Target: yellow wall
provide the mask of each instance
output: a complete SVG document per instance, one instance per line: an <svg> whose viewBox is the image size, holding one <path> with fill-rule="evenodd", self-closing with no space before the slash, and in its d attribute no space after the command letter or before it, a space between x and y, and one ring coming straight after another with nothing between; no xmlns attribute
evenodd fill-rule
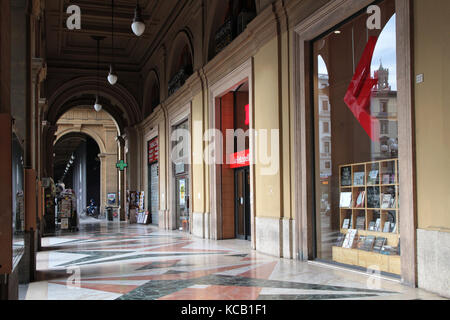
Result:
<svg viewBox="0 0 450 320"><path fill-rule="evenodd" d="M279 90L278 39L274 38L261 48L254 58L255 107L254 126L257 131L264 129L268 129L268 139L270 143L270 129L280 129ZM255 166L255 193L256 201L255 206L256 216L263 217L281 217L281 174L279 169L275 175L262 175L263 168L268 166L260 164L258 160ZM259 142L260 134L259 131L256 140L255 152L259 152L261 145ZM271 156L273 147L269 142L268 154ZM279 154L272 156L274 160L277 156L280 161ZM257 154L257 160L259 158L259 154Z"/></svg>
<svg viewBox="0 0 450 320"><path fill-rule="evenodd" d="M414 0L415 36L415 46L414 50L415 60L415 74L424 74L424 83L415 85L416 139L417 179L418 227L422 229L439 229L443 231L450 231L450 149L449 145L450 137L450 87L449 83L450 69L450 22L449 18L450 8L450 0L436 0L430 1Z"/></svg>
<svg viewBox="0 0 450 320"><path fill-rule="evenodd" d="M192 194L193 200L193 207L191 211L201 213L205 212L204 201L204 175L203 154L203 96L201 92L195 96L192 101L192 157L192 178L193 190Z"/></svg>

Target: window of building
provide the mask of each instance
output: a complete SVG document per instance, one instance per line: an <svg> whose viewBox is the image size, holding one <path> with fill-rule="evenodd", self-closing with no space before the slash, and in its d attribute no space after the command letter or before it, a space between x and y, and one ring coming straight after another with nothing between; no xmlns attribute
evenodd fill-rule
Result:
<svg viewBox="0 0 450 320"><path fill-rule="evenodd" d="M324 152L326 153L330 153L330 142L325 142L324 145Z"/></svg>
<svg viewBox="0 0 450 320"><path fill-rule="evenodd" d="M322 109L324 112L328 112L329 110L329 104L328 100L323 100L322 103Z"/></svg>
<svg viewBox="0 0 450 320"><path fill-rule="evenodd" d="M362 267L367 267L364 262L387 261L386 265L380 262L379 269L387 273L400 274L399 257L399 224L400 214L398 197L399 193L398 164L398 133L394 130L396 125L390 123L396 119L382 120L377 118L379 105L382 112L387 112L388 98L390 111L395 113L397 97L396 32L395 0L384 0L376 3L381 8L382 30L369 30L366 26L368 15L365 10L359 15L333 29L313 42L314 81L313 86L315 159L315 237L314 256L320 260ZM329 120L324 122L322 111L327 109L325 101L330 101L333 105ZM321 208L320 202L324 198L328 199L331 215ZM327 135L328 142L322 142L324 132L330 132L331 125L340 128ZM332 157L322 166L324 156L322 152L329 153ZM383 86L377 85L377 74L382 76ZM321 183L323 176L327 176L328 184ZM388 133L389 139L381 139ZM323 121L323 131L319 126ZM323 87L325 81L328 85Z"/></svg>
<svg viewBox="0 0 450 320"><path fill-rule="evenodd" d="M388 113L388 101L380 101L380 112L384 113Z"/></svg>
<svg viewBox="0 0 450 320"><path fill-rule="evenodd" d="M387 120L380 120L380 134L389 134L389 121Z"/></svg>

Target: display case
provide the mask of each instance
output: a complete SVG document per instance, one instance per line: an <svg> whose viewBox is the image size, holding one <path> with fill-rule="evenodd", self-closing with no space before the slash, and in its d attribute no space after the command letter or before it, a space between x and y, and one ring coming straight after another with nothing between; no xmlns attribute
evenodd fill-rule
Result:
<svg viewBox="0 0 450 320"><path fill-rule="evenodd" d="M343 165L339 167L340 177L339 181L340 195L339 216L340 230L341 234L332 250L333 261L367 268L373 266L378 266L381 271L397 274L401 274L400 265L400 234L399 221L400 217L399 196L398 159L385 160Z"/></svg>

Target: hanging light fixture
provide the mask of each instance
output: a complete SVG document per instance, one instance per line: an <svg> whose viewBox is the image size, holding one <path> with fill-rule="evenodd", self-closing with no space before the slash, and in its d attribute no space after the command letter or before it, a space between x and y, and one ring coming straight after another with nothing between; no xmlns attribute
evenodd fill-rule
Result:
<svg viewBox="0 0 450 320"><path fill-rule="evenodd" d="M137 2L135 10L135 15L131 27L135 35L140 36L144 33L145 29L145 24L142 18L142 13L141 9L139 5L139 0L137 0Z"/></svg>
<svg viewBox="0 0 450 320"><path fill-rule="evenodd" d="M114 0L111 0L112 12L111 20L112 38L112 62L110 65L110 70L107 78L110 84L113 85L117 83L118 79L118 77L114 69Z"/></svg>
<svg viewBox="0 0 450 320"><path fill-rule="evenodd" d="M99 58L100 42L101 38L99 37L95 37L95 38L97 41L97 91L96 98L94 106L95 111L99 112L102 108L102 106L99 101L99 85L100 87L99 80Z"/></svg>

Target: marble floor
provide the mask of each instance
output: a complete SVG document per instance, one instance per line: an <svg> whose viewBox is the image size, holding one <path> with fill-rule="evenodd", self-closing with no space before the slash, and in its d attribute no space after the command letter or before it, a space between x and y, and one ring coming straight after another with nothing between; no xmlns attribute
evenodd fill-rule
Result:
<svg viewBox="0 0 450 320"><path fill-rule="evenodd" d="M242 240L227 240L219 241L199 239L179 231L164 231L151 226L101 221L89 221L81 224L79 232L62 234L41 239L43 250L37 254L37 281L20 287L19 298L27 300L229 300L255 300L364 299L393 299L397 300L416 299L443 299L425 291L404 286L394 279L370 276L361 272L314 263L275 258L251 250L250 242Z"/></svg>

